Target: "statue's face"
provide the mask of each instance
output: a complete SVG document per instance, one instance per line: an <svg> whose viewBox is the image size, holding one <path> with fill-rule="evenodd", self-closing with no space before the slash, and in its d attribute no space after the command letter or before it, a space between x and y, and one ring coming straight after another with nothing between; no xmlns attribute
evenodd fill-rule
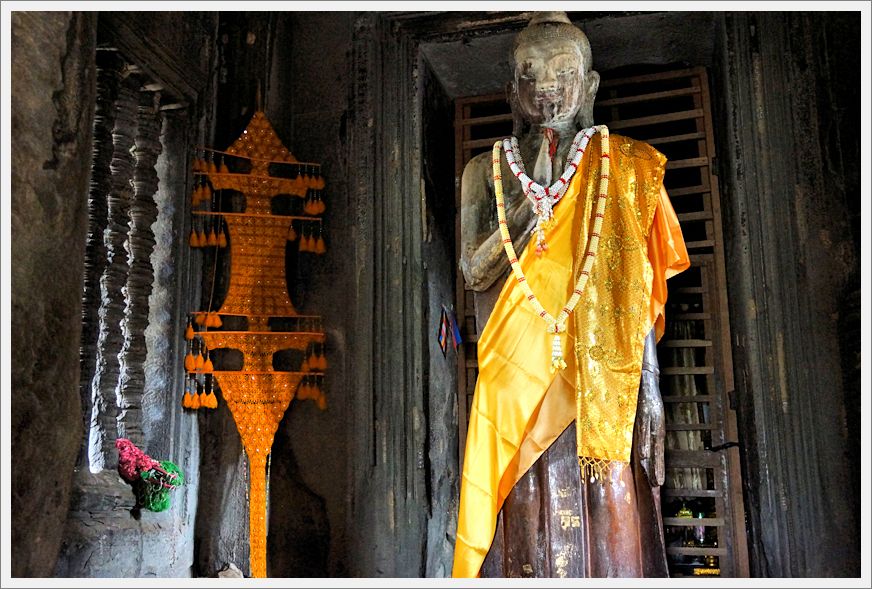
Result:
<svg viewBox="0 0 872 589"><path fill-rule="evenodd" d="M592 64L585 64L581 51L577 43L568 39L549 39L530 42L519 46L515 52L515 90L517 94L517 104L521 111L523 118L535 124L549 126L572 122L586 100L592 100L585 91L586 81L586 73Z"/></svg>

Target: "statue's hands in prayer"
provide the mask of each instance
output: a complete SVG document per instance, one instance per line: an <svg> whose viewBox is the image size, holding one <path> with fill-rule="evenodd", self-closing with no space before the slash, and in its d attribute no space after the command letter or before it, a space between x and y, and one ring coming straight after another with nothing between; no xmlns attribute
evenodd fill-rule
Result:
<svg viewBox="0 0 872 589"><path fill-rule="evenodd" d="M528 199L526 197L517 199L511 203L507 203L507 219L513 238L513 244L519 256L524 249L531 236L536 223L536 218L532 211L532 207ZM515 238L515 230L521 229Z"/></svg>
<svg viewBox="0 0 872 589"><path fill-rule="evenodd" d="M639 455L641 464L651 486L654 487L662 485L665 479L664 443L665 439L665 411L659 387L659 369L656 352L656 341L653 328L646 338L637 409L637 432L635 452Z"/></svg>
<svg viewBox="0 0 872 589"><path fill-rule="evenodd" d="M462 197L461 220L461 253L460 266L467 284L475 291L484 291L496 282L510 267L499 228L496 222L496 212L492 185L488 185L488 179L492 178L492 163L489 157L476 156L466 167L463 174L461 188ZM532 211L530 203L521 190L519 185L506 183L505 190L506 220L516 253L520 256L530 239L536 218ZM503 175L510 177L510 170L506 168Z"/></svg>

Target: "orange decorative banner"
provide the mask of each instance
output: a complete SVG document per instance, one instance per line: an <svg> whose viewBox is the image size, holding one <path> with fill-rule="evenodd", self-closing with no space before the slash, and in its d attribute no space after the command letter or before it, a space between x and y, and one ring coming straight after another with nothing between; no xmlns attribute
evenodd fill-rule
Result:
<svg viewBox="0 0 872 589"><path fill-rule="evenodd" d="M313 400L321 410L327 407L320 386L327 363L323 353L325 339L319 316L299 316L288 295L285 270L287 243L301 236L299 251L320 254L325 252L321 214L325 208L321 192L325 184L318 165L298 162L279 139L263 112L255 112L247 128L225 153L209 149L209 158L197 159L194 164L196 183L191 202L196 220L189 241L192 247L230 248L231 265L228 292L219 310L213 309L211 299L207 310L194 312L185 332L189 343L185 365L194 390L185 392L183 405L190 409L218 407L211 387L219 387L236 424L250 465L249 523L250 573L252 577L266 577L267 463L275 433L293 397ZM234 349L242 352L244 365L240 371L214 369L209 352L218 349ZM300 208L304 215L276 215L272 213L273 198L278 195L292 195L306 200ZM276 371L273 367L274 353L284 350L302 351L303 361L295 372ZM245 212L226 212L222 199L224 190L240 191L245 198ZM231 316L245 318L244 330L220 329ZM295 330L277 330L269 319L278 318L283 325L296 325ZM293 177L271 175L276 170L295 172Z"/></svg>

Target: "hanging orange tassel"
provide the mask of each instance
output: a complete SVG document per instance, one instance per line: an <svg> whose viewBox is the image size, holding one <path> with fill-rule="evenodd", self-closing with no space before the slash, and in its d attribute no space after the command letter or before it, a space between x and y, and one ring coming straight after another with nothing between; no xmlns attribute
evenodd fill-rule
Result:
<svg viewBox="0 0 872 589"><path fill-rule="evenodd" d="M319 236L316 243L314 248L314 252L319 255L326 253L326 246L322 236Z"/></svg>
<svg viewBox="0 0 872 589"><path fill-rule="evenodd" d="M293 241L297 239L297 235L295 231L294 232L293 224L291 224L288 231L287 238L288 241Z"/></svg>
<svg viewBox="0 0 872 589"><path fill-rule="evenodd" d="M227 166L222 157L221 163L219 168L219 172L222 174L229 174L230 172L228 166Z"/></svg>
<svg viewBox="0 0 872 589"><path fill-rule="evenodd" d="M202 368L203 373L212 373L214 370L213 364L207 352L207 356Z"/></svg>
<svg viewBox="0 0 872 589"><path fill-rule="evenodd" d="M188 372L193 372L195 368L195 360L193 355L190 350L185 357L184 364L185 370Z"/></svg>
<svg viewBox="0 0 872 589"><path fill-rule="evenodd" d="M185 333L185 339L189 341L193 339L194 335L194 330L192 325L189 321Z"/></svg>
<svg viewBox="0 0 872 589"><path fill-rule="evenodd" d="M217 166L216 165L213 160L209 160L207 164L207 170L209 174L214 174L218 172Z"/></svg>
<svg viewBox="0 0 872 589"><path fill-rule="evenodd" d="M309 372L310 370L310 366L308 360L309 359L304 359L300 369L300 372Z"/></svg>
<svg viewBox="0 0 872 589"><path fill-rule="evenodd" d="M200 400L200 395L195 393L191 395L191 401L190 408L195 410L200 408L201 405Z"/></svg>
<svg viewBox="0 0 872 589"><path fill-rule="evenodd" d="M322 411L326 410L327 407L325 394L321 393L317 398L317 401L316 401L318 409Z"/></svg>
<svg viewBox="0 0 872 589"><path fill-rule="evenodd" d="M304 380L303 384L299 388L297 392L297 398L300 400L305 400L309 398L309 394L310 388L308 382L308 380Z"/></svg>
<svg viewBox="0 0 872 589"><path fill-rule="evenodd" d="M205 363L205 360L201 352L201 354L196 355L194 362L194 367L195 371L202 371L203 368Z"/></svg>
<svg viewBox="0 0 872 589"><path fill-rule="evenodd" d="M210 392L207 396L207 404L206 406L211 409L216 409L218 405L217 402L217 398L214 392Z"/></svg>
<svg viewBox="0 0 872 589"><path fill-rule="evenodd" d="M184 394L183 398L182 405L184 408L191 408L192 397L190 392L186 391Z"/></svg>
<svg viewBox="0 0 872 589"><path fill-rule="evenodd" d="M218 247L218 240L212 228L210 228L206 238L207 246L214 247Z"/></svg>
<svg viewBox="0 0 872 589"><path fill-rule="evenodd" d="M221 248L226 248L227 246L227 239L225 234L223 230L222 230L218 232L218 247Z"/></svg>
<svg viewBox="0 0 872 589"><path fill-rule="evenodd" d="M204 326L206 317L207 314L202 312L197 312L193 314L194 320L200 327Z"/></svg>
<svg viewBox="0 0 872 589"><path fill-rule="evenodd" d="M317 203L317 210L316 214L320 214L319 215L324 213L326 209L326 205L319 195L319 197Z"/></svg>
<svg viewBox="0 0 872 589"><path fill-rule="evenodd" d="M192 229L189 239L189 243L190 247L199 247L199 242L197 234L195 229Z"/></svg>

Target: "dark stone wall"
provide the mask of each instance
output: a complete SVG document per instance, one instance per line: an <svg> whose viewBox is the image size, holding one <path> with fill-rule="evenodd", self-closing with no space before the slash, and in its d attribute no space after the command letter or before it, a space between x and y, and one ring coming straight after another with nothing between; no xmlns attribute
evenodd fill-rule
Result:
<svg viewBox="0 0 872 589"><path fill-rule="evenodd" d="M751 567L753 576L859 576L858 483L856 458L860 449L854 415L859 394L856 378L856 345L846 340L852 330L841 331L845 317L856 317L859 293L856 220L859 212L857 123L858 101L854 89L859 82L859 67L845 56L859 52L859 15L784 13L729 13L721 21L716 79L723 161L721 166L731 321L735 343L734 357Z"/></svg>
<svg viewBox="0 0 872 589"><path fill-rule="evenodd" d="M12 389L11 438L12 576L50 576L54 571L70 496L73 469L80 444L82 419L78 387L82 289L92 122L95 90L94 59L96 20L94 13L66 13L15 12L12 16L12 195L11 218L12 240L11 375Z"/></svg>
<svg viewBox="0 0 872 589"><path fill-rule="evenodd" d="M455 239L456 219L454 161L454 105L426 62L422 62L420 69L423 108L422 125L425 226L422 254L427 295L427 311L424 328L428 358L426 368L427 481L428 514L424 577L450 577L452 568L460 481L458 444L457 387L458 376L457 357L465 351L463 347L455 348L449 331L446 354L441 351L437 337L443 305L453 312L455 303L456 273Z"/></svg>
<svg viewBox="0 0 872 589"><path fill-rule="evenodd" d="M321 411L310 401L294 401L277 434L276 448L289 451L283 463L288 475L283 517L277 502L271 514L271 535L278 540L271 545L272 574L279 576L349 576L348 535L362 533L362 529L348 525L349 396L350 380L348 369L349 333L355 310L350 294L355 272L352 256L355 220L350 209L349 167L357 164L347 150L347 121L350 90L350 54L353 31L351 13L298 12L279 15L265 111L299 160L319 163L326 179L324 229L327 252L321 256L302 256L299 278L302 284L295 301L301 313L322 315L327 338L326 355L329 364L324 386L328 409Z"/></svg>

